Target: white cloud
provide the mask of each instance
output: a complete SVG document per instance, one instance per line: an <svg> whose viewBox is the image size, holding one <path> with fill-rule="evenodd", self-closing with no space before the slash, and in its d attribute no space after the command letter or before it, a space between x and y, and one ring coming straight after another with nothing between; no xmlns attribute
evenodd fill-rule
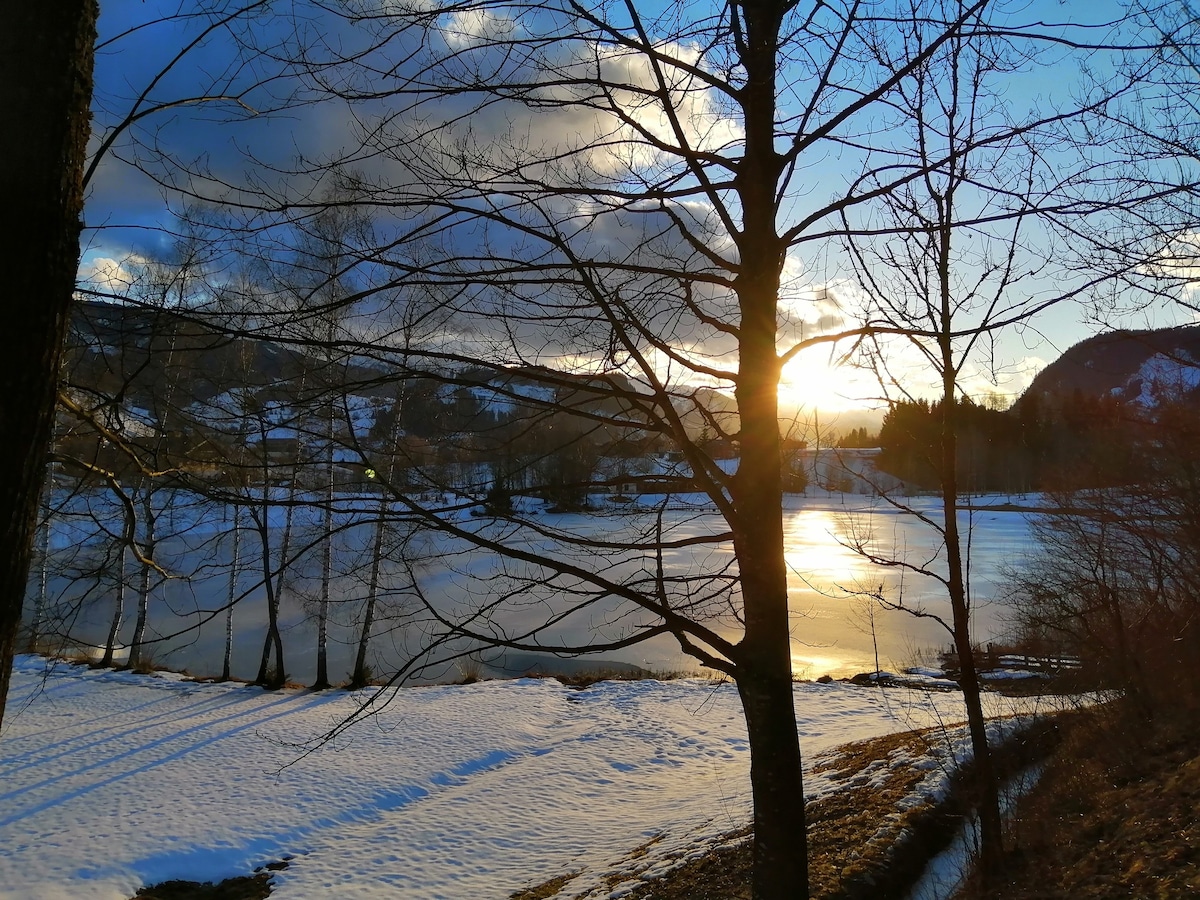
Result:
<svg viewBox="0 0 1200 900"><path fill-rule="evenodd" d="M1172 239L1159 253L1151 264L1147 267L1152 275L1174 282L1190 293L1200 292L1200 233L1186 232Z"/></svg>
<svg viewBox="0 0 1200 900"><path fill-rule="evenodd" d="M670 102L665 107L657 73L645 54L584 39L553 41L539 47L532 26L485 9L454 12L439 19L438 32L446 47L440 58L427 61L426 83L495 84L498 96L483 99L469 92L460 98L440 97L434 116L423 106L426 117L410 137L436 152L466 148L479 178L505 180L519 169L523 178L550 177L552 181L578 180L583 188L589 181L654 179L655 170L665 167L680 169L679 153L720 150L739 144L744 134L738 122L722 110L719 96L689 69L705 66L700 50L681 43L661 43L654 48L663 60L659 68Z"/></svg>
<svg viewBox="0 0 1200 900"><path fill-rule="evenodd" d="M518 29L515 21L510 17L498 14L486 8L474 8L455 11L444 16L439 21L438 28L447 45L456 49L472 46L480 46L499 41L510 40L516 36Z"/></svg>
<svg viewBox="0 0 1200 900"><path fill-rule="evenodd" d="M137 280L135 271L147 262L141 257L129 257L119 261L110 257L96 256L82 262L78 270L77 283L83 288L100 293L123 295L127 293Z"/></svg>

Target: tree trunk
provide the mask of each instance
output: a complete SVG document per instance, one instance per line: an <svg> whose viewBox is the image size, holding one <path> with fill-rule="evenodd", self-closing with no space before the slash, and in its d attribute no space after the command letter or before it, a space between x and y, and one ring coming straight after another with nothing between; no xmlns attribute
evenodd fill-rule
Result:
<svg viewBox="0 0 1200 900"><path fill-rule="evenodd" d="M784 163L774 148L776 108L775 85L782 7L775 2L741 5L746 38L746 87L741 93L746 133L738 180L743 221L739 246L740 262L734 286L740 306L739 369L735 390L740 420L741 460L731 488L737 515L731 524L739 566L745 625L744 638L738 646L735 675L747 720L754 805L754 900L795 900L808 897L807 848L801 763L791 682L791 658L782 516L781 446L778 415L778 389L781 367L776 347L780 277L786 249L777 231L775 192Z"/></svg>
<svg viewBox="0 0 1200 900"><path fill-rule="evenodd" d="M324 531L322 545L322 571L318 611L317 655L316 677L311 689L322 690L331 687L328 675L328 626L330 595L330 584L332 576L333 505L334 493L333 428L332 402L326 419L327 424L325 458L325 490L322 526Z"/></svg>
<svg viewBox="0 0 1200 900"><path fill-rule="evenodd" d="M952 612L953 637L960 667L959 681L964 697L975 768L980 828L980 851L979 870L985 890L997 884L1003 865L1003 839L999 806L999 790L986 735L986 720L982 709L980 685L970 633L970 610L961 540L957 522L958 481L957 476L957 425L955 388L957 383L957 369L953 361L951 298L949 279L949 258L950 228L942 228L942 251L939 257L942 333L938 338L942 361L942 379L941 488L948 570L948 591Z"/></svg>
<svg viewBox="0 0 1200 900"><path fill-rule="evenodd" d="M152 568L149 562L141 562L138 595L138 608L133 637L130 650L129 667L135 669L146 663L144 645L147 625L149 600L151 588ZM147 487L143 496L143 529L142 554L145 560L153 560L156 547L156 524L151 489Z"/></svg>
<svg viewBox="0 0 1200 900"><path fill-rule="evenodd" d="M53 483L46 487L46 501L43 505L43 520L40 525L40 552L38 564L38 588L27 640L28 652L37 653L41 642L41 630L45 615L45 610L48 600L48 584L51 526L51 498Z"/></svg>
<svg viewBox="0 0 1200 900"><path fill-rule="evenodd" d="M0 95L9 123L20 123L21 138L5 140L1 160L9 251L22 262L9 273L10 307L19 311L20 339L10 341L0 357L0 432L6 441L8 465L0 484L0 680L0 719L2 723L23 605L54 414L57 383L79 257L80 216L83 203L82 173L87 149L97 7L95 0L62 0L56 3L10 3L0 35Z"/></svg>
<svg viewBox="0 0 1200 900"><path fill-rule="evenodd" d="M239 572L240 542L240 512L236 503L233 507L233 543L228 592L225 628L225 642L221 681L229 681L231 677L231 661L234 630L234 617L233 613Z"/></svg>
<svg viewBox="0 0 1200 900"><path fill-rule="evenodd" d="M269 529L270 487L269 482L265 480L263 490L262 519L260 530L265 590L267 594L268 622L260 665L255 683L274 689L281 688L287 678L284 668L283 647L278 622L280 598L290 545L293 506L289 505L285 514L285 525L282 539L278 570L273 572L270 563L271 558ZM272 650L275 657L275 672L270 673L270 662Z"/></svg>
<svg viewBox="0 0 1200 900"><path fill-rule="evenodd" d="M751 752L751 779L754 814L753 880L753 900L791 900L808 897L808 878L805 817L800 749L796 727L791 679L775 673L758 673L748 664L740 666L737 683L746 721Z"/></svg>
<svg viewBox="0 0 1200 900"><path fill-rule="evenodd" d="M287 567L294 507L291 503L287 504L278 568L273 571L271 565L271 548L270 525L271 495L270 461L264 448L261 515L258 527L262 550L261 556L264 588L267 594L268 628L265 636L260 664L255 683L273 689L281 688L286 679L282 640L278 622L281 592ZM290 496L294 501L296 490L296 469L293 468ZM275 656L275 672L270 674L270 663L272 650ZM260 433L265 436L267 428L261 423Z"/></svg>
<svg viewBox="0 0 1200 900"><path fill-rule="evenodd" d="M111 667L114 661L115 649L119 636L120 629L123 621L126 585L125 575L127 547L122 543L119 559L114 609L105 646L105 652L100 662L100 667Z"/></svg>
<svg viewBox="0 0 1200 900"><path fill-rule="evenodd" d="M366 661L379 588L380 575L388 505L385 492L380 502L373 544L367 595L354 668L349 687L353 689L365 687L368 682Z"/></svg>

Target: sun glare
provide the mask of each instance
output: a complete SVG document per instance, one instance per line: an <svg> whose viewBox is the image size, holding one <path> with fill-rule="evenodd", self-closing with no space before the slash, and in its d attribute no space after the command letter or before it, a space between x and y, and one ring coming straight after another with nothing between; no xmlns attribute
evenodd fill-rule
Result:
<svg viewBox="0 0 1200 900"><path fill-rule="evenodd" d="M789 362L784 368L778 390L781 407L835 411L858 410L870 405L870 398L879 394L877 387L872 391L866 374L852 367L834 365L827 354L814 352L800 355Z"/></svg>

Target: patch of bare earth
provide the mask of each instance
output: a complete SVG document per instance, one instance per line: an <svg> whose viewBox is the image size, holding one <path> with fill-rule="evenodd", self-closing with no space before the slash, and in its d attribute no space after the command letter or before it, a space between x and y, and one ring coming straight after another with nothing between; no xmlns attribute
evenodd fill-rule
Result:
<svg viewBox="0 0 1200 900"><path fill-rule="evenodd" d="M576 871L553 878L543 883L517 892L510 895L510 900L545 900L555 895L581 872Z"/></svg>
<svg viewBox="0 0 1200 900"><path fill-rule="evenodd" d="M893 873L903 869L895 859L902 837L925 829L922 824L935 811L929 802L901 808L927 773L909 764L923 757L935 736L922 732L908 732L847 745L821 758L815 766L816 771L842 783L837 791L807 804L810 886L812 898L882 898L890 895ZM728 833L723 843L701 857L688 860L664 875L643 881L623 895L630 900L746 900L750 899L751 858L750 829ZM611 888L638 875L638 861L649 847L632 851L620 877L614 876ZM512 900L552 895L515 893ZM561 880L554 889L559 890L568 883ZM661 856L655 868L661 870Z"/></svg>
<svg viewBox="0 0 1200 900"><path fill-rule="evenodd" d="M262 865L252 875L232 877L219 882L202 882L174 880L142 888L131 900L265 900L271 893L273 872L287 868L287 859Z"/></svg>

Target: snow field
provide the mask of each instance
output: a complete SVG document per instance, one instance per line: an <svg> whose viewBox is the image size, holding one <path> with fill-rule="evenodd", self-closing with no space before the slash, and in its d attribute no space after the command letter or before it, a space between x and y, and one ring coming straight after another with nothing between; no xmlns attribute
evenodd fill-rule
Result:
<svg viewBox="0 0 1200 900"><path fill-rule="evenodd" d="M19 657L0 742L0 895L4 900L125 899L142 886L170 879L220 880L285 856L296 857L276 878L275 898L502 900L518 889L570 872L581 873L561 890L561 898L621 896L620 873L631 872L630 851L658 837L636 868L655 872L668 859L701 852L722 834L749 822L749 752L736 689L700 680L607 682L579 692L551 680L492 681L466 686L407 688L385 694L381 710L323 745L316 740L354 711L368 693L286 691L271 693L240 685L202 685L171 675L144 677ZM961 717L959 696L835 685L797 684L796 705L805 760L849 741ZM834 782L809 774L806 792L812 797L835 788Z"/></svg>

